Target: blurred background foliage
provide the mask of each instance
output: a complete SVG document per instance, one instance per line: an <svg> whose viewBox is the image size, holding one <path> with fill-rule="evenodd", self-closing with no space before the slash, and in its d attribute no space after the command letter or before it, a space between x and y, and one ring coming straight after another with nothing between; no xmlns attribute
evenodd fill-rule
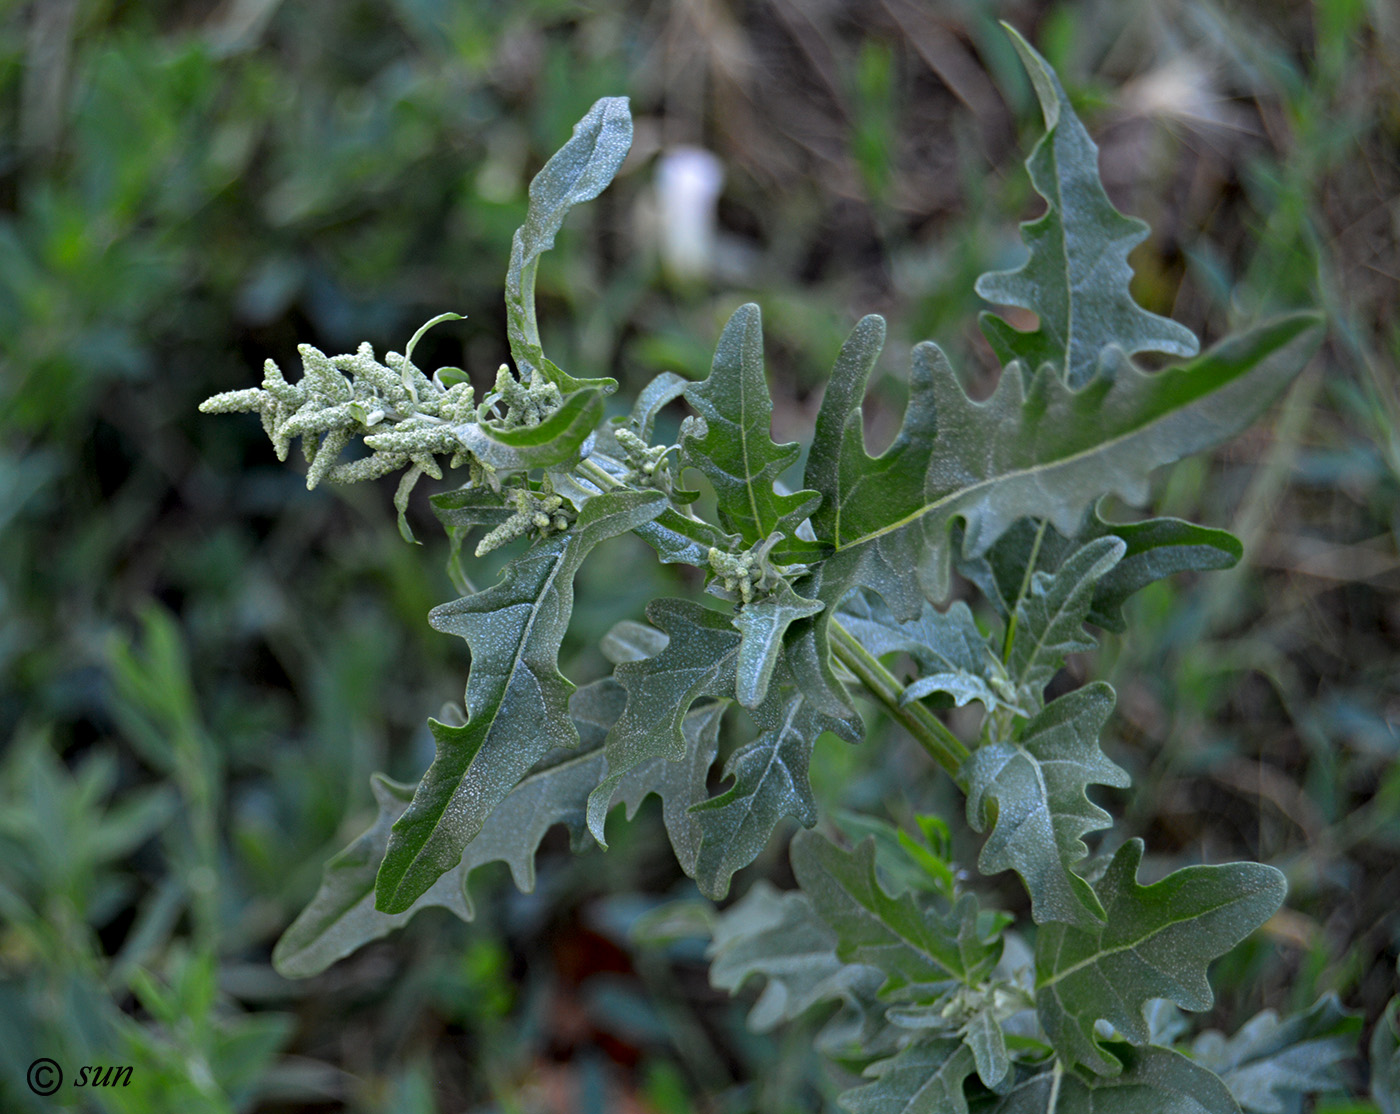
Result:
<svg viewBox="0 0 1400 1114"><path fill-rule="evenodd" d="M281 981L267 965L271 943L310 896L325 858L369 822L371 770L416 779L432 754L424 717L461 693L465 651L423 621L429 606L451 596L442 543L403 545L384 489L306 490L296 469L278 465L255 420L199 418L202 397L253 383L266 356L295 367L295 345L401 347L418 323L445 309L470 314L424 339L424 364L460 364L483 383L505 355L501 280L529 178L598 95L629 93L637 118L636 148L615 188L575 216L540 278L545 344L574 375L616 374L628 392L660 369L703 376L720 323L744 299L763 304L779 440L805 437L838 342L861 312L885 312L894 335L869 420L876 442L898 423L908 342L936 337L977 392L990 389L996 365L975 329L974 277L1018 258L1016 222L1037 212L1021 163L1041 124L997 18L1010 19L1048 54L1101 144L1110 193L1155 230L1135 256L1139 299L1211 338L1287 306L1323 305L1332 320L1329 344L1270 420L1214 457L1182 464L1159 484L1162 509L1242 533L1248 559L1234 572L1155 586L1131 609L1129 633L1069 669L1064 684L1106 675L1121 694L1105 748L1137 782L1110 800L1122 836L1145 835L1158 865L1248 857L1281 865L1293 886L1286 911L1218 967L1217 1027L1335 990L1372 1023L1394 988L1400 856L1400 14L1388 0L1022 0L675 0L377 0L11 0L0 8L0 798L0 1108L133 1111L801 1111L821 1109L830 1090L802 1027L760 1039L743 1029L744 1006L708 990L700 947L637 948L630 925L682 886L653 813L619 829L612 851L573 858L555 832L534 895L517 895L502 868L482 872L474 925L433 912L307 984ZM823 741L812 773L823 802L897 820L960 806L919 752L880 727L860 749ZM596 637L675 585L640 546L621 543L582 574L570 675L597 676ZM656 192L658 164L685 145L712 151L725 172L714 237L686 261L673 253L675 200ZM35 1099L22 1077L38 1055L63 1064L135 1064L128 1089ZM746 873L791 884L780 843ZM1018 909L1016 891L995 878L978 883Z"/></svg>

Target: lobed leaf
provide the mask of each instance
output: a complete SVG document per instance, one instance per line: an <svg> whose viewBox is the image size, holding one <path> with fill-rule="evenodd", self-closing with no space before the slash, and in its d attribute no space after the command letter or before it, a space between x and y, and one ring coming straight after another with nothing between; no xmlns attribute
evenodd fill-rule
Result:
<svg viewBox="0 0 1400 1114"><path fill-rule="evenodd" d="M607 774L589 799L588 824L594 838L605 847L604 822L615 788L631 769L653 758L677 759L686 753L681 721L692 704L703 697L733 699L734 673L740 637L727 616L686 600L658 599L647 606L647 620L667 636L667 646L655 656L618 665L615 676L627 691L626 708L606 738Z"/></svg>
<svg viewBox="0 0 1400 1114"><path fill-rule="evenodd" d="M572 685L559 671L557 659L572 609L574 575L586 556L601 540L626 532L657 515L666 500L657 492L614 492L589 501L570 530L544 540L510 563L496 586L434 609L429 620L436 629L464 637L473 653L466 691L467 725L457 727L430 720L438 751L407 809L395 824L376 886L376 907L386 913L403 913L458 861L493 809L535 763L554 747L576 747L579 735L567 712Z"/></svg>
<svg viewBox="0 0 1400 1114"><path fill-rule="evenodd" d="M1284 1114L1295 1109L1298 1097L1346 1088L1341 1064L1355 1055L1362 1024L1361 1016L1344 1010L1334 995L1327 994L1306 1011L1281 1021L1273 1010L1265 1010L1244 1024L1232 1038L1212 1030L1197 1037L1190 1048L1193 1060L1219 1074L1242 1109L1259 1114Z"/></svg>
<svg viewBox="0 0 1400 1114"><path fill-rule="evenodd" d="M1032 371L1050 363L1071 387L1085 386L1096 374L1101 354L1112 345L1129 355L1148 350L1188 357L1197 354L1200 344L1188 328L1141 308L1131 296L1129 253L1150 234L1146 223L1120 214L1108 199L1098 173L1098 149L1074 113L1060 81L1048 64L1015 30L1004 24L1031 79L1043 113L1046 131L1026 162L1033 185L1047 203L1046 213L1021 227L1031 256L1016 270L982 275L975 291L990 302L1032 310L1040 319L1036 330L1021 333L997 316L982 314L983 332L1005 366L1019 359Z"/></svg>
<svg viewBox="0 0 1400 1114"><path fill-rule="evenodd" d="M989 974L1002 954L998 935L988 935L979 920L976 898L967 893L946 915L920 902L909 892L893 898L880 885L875 870L875 840L867 839L849 853L815 833L801 832L791 842L793 872L818 913L837 935L837 954L844 960L879 968L887 977L882 996L910 986L955 983L972 985Z"/></svg>
<svg viewBox="0 0 1400 1114"><path fill-rule="evenodd" d="M845 599L837 619L876 657L892 653L907 653L918 666L919 676L907 686L901 700L906 703L939 692L949 694L957 707L978 700L989 712L1008 705L1009 678L965 603L957 600L942 613L926 601L918 618L901 623L875 593L858 591Z"/></svg>
<svg viewBox="0 0 1400 1114"><path fill-rule="evenodd" d="M1043 706L1044 691L1069 654L1092 649L1096 643L1082 628L1091 604L1096 583L1119 562L1126 546L1117 537L1097 538L1073 552L1053 574L1034 573L1029 592L1016 601L1007 666L1017 690L1026 705L1037 709Z"/></svg>
<svg viewBox="0 0 1400 1114"><path fill-rule="evenodd" d="M622 709L626 693L610 678L578 689L570 698L570 715L582 741L576 750L555 750L515 786L491 813L454 868L444 873L404 911L390 914L374 907L375 878L394 824L409 806L415 788L375 774L370 785L380 812L372 827L327 863L319 891L275 945L272 963L285 978L314 976L363 945L405 925L420 909L441 905L468 922L475 915L468 885L473 870L492 861L505 861L519 890L530 893L535 881L534 858L542 837L555 824L565 824L577 848L583 837L586 800L605 770L601 743ZM693 857L695 840L687 808L706 794L705 777L716 753L721 705L693 708L682 724L688 750L683 762L653 762L636 768L619 788L618 799L626 804L629 818L648 792L662 796L664 821L678 858Z"/></svg>
<svg viewBox="0 0 1400 1114"><path fill-rule="evenodd" d="M1125 1044L1113 1044L1111 1053L1122 1065L1122 1072L1110 1077L1085 1075L1053 1068L1029 1075L989 1104L978 1107L978 1114L1239 1114L1239 1107L1217 1075L1174 1050L1153 1046L1138 1048Z"/></svg>
<svg viewBox="0 0 1400 1114"><path fill-rule="evenodd" d="M748 708L757 708L764 701L787 631L797 621L818 614L825 606L821 601L807 599L798 595L786 581L781 581L769 595L740 606L732 621L734 626L742 635L736 663L735 691L738 702Z"/></svg>
<svg viewBox="0 0 1400 1114"><path fill-rule="evenodd" d="M1025 571L1035 553L1035 569L1052 574L1077 546L1098 538L1117 537L1125 544L1122 559L1098 579L1085 621L1117 633L1125 629L1121 608L1128 598L1146 585L1180 572L1231 568L1242 557L1242 547L1238 539L1226 531L1208 528L1174 518L1162 517L1131 523L1112 523L1092 512L1070 540L1048 523L1040 534L1035 521L1026 518L1016 523L982 557L958 561L958 570L974 582L1004 618L1013 613ZM1038 533L1041 539L1038 552L1035 545Z"/></svg>
<svg viewBox="0 0 1400 1114"><path fill-rule="evenodd" d="M724 530L738 534L745 545L753 546L778 530L793 539L799 524L811 514L818 499L816 491L778 494L773 487L779 476L797 460L801 448L795 443L776 445L771 438L772 405L763 365L761 314L756 304L746 304L733 314L721 334L710 375L701 383L688 385L684 396L700 417L686 419L681 428L682 463L703 472L715 488L719 521Z"/></svg>
<svg viewBox="0 0 1400 1114"><path fill-rule="evenodd" d="M854 1114L969 1114L964 1088L965 1081L975 1070L975 1057L969 1046L956 1038L937 1038L916 1043L904 1049L895 1056L872 1065L864 1073L875 1081L841 1095L840 1106Z"/></svg>
<svg viewBox="0 0 1400 1114"><path fill-rule="evenodd" d="M1071 869L1087 855L1083 835L1111 826L1111 815L1087 799L1086 788L1094 784L1127 787L1130 777L1101 752L1097 738L1114 704L1113 689L1097 681L1052 702L1028 724L1018 739L995 739L974 751L962 767L967 786L967 815L970 826L979 833L993 827L978 859L978 870L988 875L1014 869L1021 877L1031 898L1033 919L1038 923L1063 922L1095 931L1106 914L1092 887Z"/></svg>
<svg viewBox="0 0 1400 1114"><path fill-rule="evenodd" d="M1300 314L1278 319L1226 341L1191 362L1156 373L1142 372L1120 354L1102 365L1100 377L1076 391L1046 368L1029 377L1004 372L992 397L979 403L968 398L938 347L925 342L914 349L909 403L901 429L888 449L875 459L866 455L859 403L883 328L871 318L862 321L844 345L819 414L805 480L824 497L811 520L817 538L850 562L847 580L876 589L900 620L917 617L925 600L945 597L950 553L946 530L954 520L963 520L963 559L978 558L1021 518L1046 519L1065 536L1073 536L1089 508L1107 493L1138 503L1147 495L1147 478L1155 468L1225 440L1249 424L1301 368L1322 338L1316 315Z"/></svg>
<svg viewBox="0 0 1400 1114"><path fill-rule="evenodd" d="M1058 922L1041 925L1036 941L1036 1005L1041 1024L1066 1065L1081 1064L1100 1075L1116 1075L1126 1067L1121 1058L1104 1047L1094 1030L1101 1018L1132 1044L1145 1044L1150 1035L1142 1010L1151 998L1168 998L1186 1010L1206 1010L1214 1002L1206 974L1208 962L1228 951L1276 911L1287 891L1282 873L1269 866L1251 863L1185 867L1146 887L1135 881L1144 848L1140 839L1122 845L1095 888L1106 915L1106 923L1090 930Z"/></svg>

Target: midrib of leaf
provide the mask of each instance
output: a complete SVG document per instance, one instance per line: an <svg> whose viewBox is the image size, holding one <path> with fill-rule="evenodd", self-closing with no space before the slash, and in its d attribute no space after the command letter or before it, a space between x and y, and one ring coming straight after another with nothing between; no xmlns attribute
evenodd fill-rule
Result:
<svg viewBox="0 0 1400 1114"><path fill-rule="evenodd" d="M1176 405L1155 414L1140 424L1132 426L1120 433L1078 451L1020 469L1012 469L959 488L925 504L901 518L851 541L842 542L838 531L834 548L836 552L856 548L910 525L919 519L967 496L1012 480L1034 477L1046 472L1084 461L1109 450L1174 416L1189 405L1207 396L1209 384L1203 384L1193 394Z"/></svg>

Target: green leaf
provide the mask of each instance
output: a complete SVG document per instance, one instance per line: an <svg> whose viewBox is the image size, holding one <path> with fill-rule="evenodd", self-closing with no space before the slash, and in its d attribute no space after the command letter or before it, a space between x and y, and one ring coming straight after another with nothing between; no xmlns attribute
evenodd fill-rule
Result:
<svg viewBox="0 0 1400 1114"><path fill-rule="evenodd" d="M1030 591L1018 601L1014 610L1008 666L1016 689L1026 706L1039 709L1043 704L1044 691L1070 653L1091 650L1096 643L1083 629L1097 582L1121 560L1125 544L1115 536L1093 540L1070 555L1054 574L1036 573L1032 579Z"/></svg>
<svg viewBox="0 0 1400 1114"><path fill-rule="evenodd" d="M535 763L552 748L577 746L578 733L568 715L568 697L574 686L559 673L557 658L572 609L574 575L591 548L656 516L666 500L657 492L616 492L590 500L570 530L542 541L511 563L496 586L433 610L429 620L436 629L464 637L473 650L465 700L470 721L460 728L430 720L438 752L405 814L396 822L376 886L376 906L385 913L405 912L445 872L453 868L492 810Z"/></svg>
<svg viewBox="0 0 1400 1114"><path fill-rule="evenodd" d="M749 1028L764 1033L826 1002L840 1001L843 1007L819 1032L815 1044L823 1054L860 1067L869 1060L892 1054L899 1031L884 1021L884 1009L875 1002L876 991L885 978L876 968L843 962L836 957L836 937L816 913L806 895L798 891L780 892L760 878L743 898L718 916L709 953L711 986L735 995L753 978L762 977L767 983L748 1015Z"/></svg>
<svg viewBox="0 0 1400 1114"><path fill-rule="evenodd" d="M1371 1085L1370 1092L1382 1114L1400 1114L1400 995L1391 999L1377 1023L1368 1046L1371 1071Z"/></svg>
<svg viewBox="0 0 1400 1114"><path fill-rule="evenodd" d="M534 888L534 856L545 833L556 824L567 825L576 848L583 838L586 799L604 772L602 739L623 708L625 691L610 678L578 689L570 699L570 714L581 741L577 750L555 750L513 788L491 813L454 868L443 874L405 910L394 914L377 911L374 904L375 878L390 839L391 827L408 807L415 788L376 774L370 784L380 812L371 828L327 863L319 891L278 942L273 954L274 967L286 978L311 977L365 944L405 925L420 909L441 905L468 922L475 915L467 883L474 869L493 861L507 862L517 888L528 893ZM713 761L718 739L719 705L692 709L682 725L689 749L682 763L653 762L636 768L620 787L618 799L626 803L629 817L649 791L662 796L664 821L678 857L693 856L697 838L686 810L706 793L705 775Z"/></svg>
<svg viewBox="0 0 1400 1114"><path fill-rule="evenodd" d="M727 895L733 873L752 862L765 847L776 825L786 816L793 816L806 828L816 824L817 813L808 775L813 745L822 728L819 716L804 692L785 688L783 693L774 692L753 714L761 730L758 737L735 752L725 765L723 777L735 779L731 789L694 807L692 814L703 839L693 875L702 893L716 901Z"/></svg>
<svg viewBox="0 0 1400 1114"><path fill-rule="evenodd" d="M1150 1035L1142 1010L1150 998L1168 998L1186 1010L1201 1011L1214 1003L1206 973L1208 962L1230 950L1277 910L1287 890L1282 873L1269 866L1251 863L1186 867L1147 887L1135 881L1144 846L1139 839L1123 844L1095 888L1108 922L1090 930L1057 922L1042 925L1036 938L1037 1008L1041 1023L1061 1057L1069 1064L1082 1064L1101 1075L1117 1075L1125 1065L1102 1045L1094 1030L1101 1018L1132 1044L1144 1044Z"/></svg>
<svg viewBox="0 0 1400 1114"><path fill-rule="evenodd" d="M1296 1097L1345 1089L1342 1063L1356 1055L1363 1018L1342 1008L1335 995L1327 994L1306 1011L1281 1021L1273 1010L1265 1010L1244 1024L1230 1039L1215 1030L1200 1034L1191 1046L1191 1055L1196 1062L1219 1074L1243 1110L1264 1114L1281 1114L1296 1109Z"/></svg>
<svg viewBox="0 0 1400 1114"><path fill-rule="evenodd" d="M1097 738L1114 704L1113 689L1103 682L1095 682L1052 702L1028 724L1018 739L994 740L974 751L962 768L967 785L967 818L973 829L981 833L994 826L977 862L980 872L989 875L1012 869L1020 875L1031 897L1033 918L1038 924L1057 920L1093 930L1105 915L1093 888L1071 869L1088 854L1082 835L1111 826L1109 814L1086 798L1088 785L1128 786L1129 776L1101 752Z"/></svg>
<svg viewBox="0 0 1400 1114"><path fill-rule="evenodd" d="M842 349L820 411L805 480L824 497L811 520L817 538L852 563L844 577L877 590L901 620L917 617L925 600L945 598L950 551L946 529L956 518L964 521L963 558L979 557L1020 518L1044 518L1068 537L1076 533L1087 510L1108 493L1132 502L1143 502L1152 470L1223 441L1248 425L1300 370L1322 338L1317 315L1303 314L1277 319L1223 343L1189 363L1155 373L1142 372L1121 356L1102 362L1100 378L1074 391L1047 368L1028 378L1005 372L991 398L976 403L966 395L939 348L925 342L914 349L909 403L900 432L879 458L866 455L859 402L883 329L876 319L863 319Z"/></svg>
<svg viewBox="0 0 1400 1114"><path fill-rule="evenodd" d="M967 1114L968 1108L963 1082L974 1072L975 1062L972 1050L959 1040L945 1038L919 1042L905 1049L896 1056L872 1065L864 1073L875 1081L845 1093L839 1099L841 1107L855 1114Z"/></svg>
<svg viewBox="0 0 1400 1114"><path fill-rule="evenodd" d="M508 336L511 354L523 379L537 373L556 384L565 395L587 387L609 393L617 388L612 378L578 379L564 373L543 356L537 322L534 293L539 257L553 246L555 238L572 206L596 198L615 176L632 142L632 123L627 97L612 97L599 99L573 130L572 138L546 162L529 186L529 204L524 224L515 234L505 284Z"/></svg>
<svg viewBox="0 0 1400 1114"><path fill-rule="evenodd" d="M978 1114L1239 1114L1239 1108L1222 1081L1212 1072L1175 1051L1159 1047L1136 1048L1122 1043L1110 1046L1115 1059L1122 1062L1122 1072L1111 1077L1087 1076L1061 1070L1059 1065L1026 1077L992 1103L978 1107Z"/></svg>
<svg viewBox="0 0 1400 1114"><path fill-rule="evenodd" d="M585 443L603 418L604 410L603 394L597 389L577 390L566 396L558 409L536 425L524 425L507 428L485 421L465 423L456 427L456 433L464 448L490 467L503 471L525 470L550 467L574 460L583 454Z"/></svg>
<svg viewBox="0 0 1400 1114"><path fill-rule="evenodd" d="M802 889L838 938L837 955L844 960L877 967L888 976L882 996L916 985L959 983L972 985L989 975L1001 955L1001 941L995 933L988 935L979 919L976 898L966 893L948 913L940 913L909 892L893 898L880 886L875 869L875 842L869 838L848 853L816 833L801 832L791 844L792 867Z"/></svg>
<svg viewBox="0 0 1400 1114"><path fill-rule="evenodd" d="M1110 536L1119 538L1125 545L1122 560L1099 579L1085 621L1117 633L1125 629L1121 607L1132 594L1149 584L1180 572L1231 568L1243 553L1239 540L1226 531L1208 528L1166 516L1133 523L1109 523L1096 512L1089 514L1072 541L1047 523L1036 559L1037 571L1055 572L1068 554L1087 541ZM973 580L1004 618L1014 610L1025 568L1030 562L1038 530L1034 520L1024 519L1016 523L982 557L958 562L959 572Z"/></svg>
<svg viewBox="0 0 1400 1114"><path fill-rule="evenodd" d="M1056 75L1042 57L1012 28L1005 27L1030 76L1044 115L1046 132L1026 162L1033 185L1047 203L1047 213L1021 227L1031 257L1017 270L983 275L976 284L977 293L992 303L1021 307L1036 312L1040 324L1033 332L1019 332L993 314L982 314L983 331L1005 366L1019 359L1032 371L1049 362L1072 388L1082 386L1094 378L1102 352L1111 345L1129 354L1152 351L1189 357L1198 353L1198 341L1188 328L1140 308L1131 296L1129 253L1150 234L1146 223L1117 212L1105 193L1098 173L1098 150L1074 112Z"/></svg>
<svg viewBox="0 0 1400 1114"><path fill-rule="evenodd" d="M993 653L966 604L956 600L944 613L925 602L919 618L901 623L877 595L871 592L857 592L847 597L837 618L876 657L892 653L907 653L917 664L919 676L907 686L901 700L906 703L939 692L949 694L957 707L978 700L990 711L1008 705L1009 679L1001 662Z"/></svg>
<svg viewBox="0 0 1400 1114"><path fill-rule="evenodd" d="M628 692L625 710L606 738L607 775L589 799L588 825L597 842L606 847L604 822L615 788L632 768L653 758L678 759L686 752L680 724L691 704L704 697L733 699L734 673L740 639L727 616L688 601L660 598L647 606L647 619L669 638L666 647L655 656L618 665L615 676Z"/></svg>
<svg viewBox="0 0 1400 1114"><path fill-rule="evenodd" d="M735 687L737 701L746 707L754 708L763 702L788 629L795 621L818 614L825 605L821 602L800 597L786 581L781 581L774 591L765 597L740 606L732 622L742 639L737 657Z"/></svg>
<svg viewBox="0 0 1400 1114"><path fill-rule="evenodd" d="M682 463L700 470L715 487L720 525L727 531L739 534L744 545L753 546L778 530L793 539L798 525L814 511L818 495L810 490L782 496L773 489L776 479L797 460L801 447L795 443L776 445L771 438L772 406L763 365L761 318L758 306L747 303L733 314L720 336L710 376L685 388L685 398L700 416L686 419L681 428Z"/></svg>

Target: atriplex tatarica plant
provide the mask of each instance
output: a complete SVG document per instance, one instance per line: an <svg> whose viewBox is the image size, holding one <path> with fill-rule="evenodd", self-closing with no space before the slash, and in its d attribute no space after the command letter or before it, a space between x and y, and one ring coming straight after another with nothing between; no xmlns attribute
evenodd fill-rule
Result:
<svg viewBox="0 0 1400 1114"><path fill-rule="evenodd" d="M416 480L459 468L466 481L431 499L450 536L460 598L432 610L430 624L470 644L464 713L430 721L437 755L417 787L375 776L378 822L328 864L319 893L281 939L273 958L282 974L307 977L435 904L472 917L468 883L476 866L499 859L529 889L537 843L553 824L603 845L609 810L657 793L677 861L708 898L720 900L786 816L811 830L819 820L807 773L815 739L825 730L856 744L865 731L851 696L862 692L905 728L966 795L966 822L986 839L976 865L985 874L1015 870L1029 892L1033 928L982 906L945 861L936 818L848 849L810 830L791 841L796 891L760 884L710 921L714 983L733 992L757 975L770 980L751 1021L769 1027L824 1003L839 1003L818 1044L841 1068L864 1075L840 1100L849 1111L1273 1112L1331 1085L1360 1025L1329 998L1290 1020L1262 1014L1231 1039L1208 1033L1188 1042L1181 1012L1213 1004L1206 968L1278 910L1286 887L1277 869L1252 863L1188 866L1150 885L1140 884L1141 840L1089 861L1084 838L1112 823L1085 789L1130 781L1097 744L1115 693L1097 682L1046 702L1046 688L1070 653L1093 647L1084 624L1122 631L1122 603L1140 587L1178 571L1230 567L1242 553L1232 535L1174 519L1108 522L1098 508L1106 495L1142 504L1154 469L1220 443L1249 425L1305 365L1323 333L1315 314L1281 316L1200 353L1193 334L1133 302L1127 257L1147 228L1113 209L1099 181L1096 150L1048 65L1014 32L1048 129L1027 163L1047 212L1023 228L1030 258L1016 270L982 276L976 290L991 303L1033 310L1039 326L1025 333L989 313L982 328L1005 367L993 396L973 402L936 344L912 350L909 403L897 438L879 457L866 453L860 404L886 334L881 317L860 319L836 358L797 491L777 485L801 448L772 442L759 307L740 306L722 331L708 379L657 376L623 419L603 416L614 379L573 377L542 351L534 303L536 269L571 207L605 189L631 145L627 100L601 99L534 180L505 278L511 368L480 397L460 369L423 373L406 353L329 356L303 345L304 377L290 383L270 360L261 386L208 399L205 412L258 411L280 457L301 437L312 485L404 472L396 500L401 519ZM621 621L602 642L613 674L578 688L557 667L578 569L600 541L632 531L664 561L701 568L712 600L654 599L643 623ZM707 795L728 707L746 707L760 733L726 758L722 793ZM523 540L493 586L473 590L461 558ZM652 443L657 412L679 398L692 408L675 445ZM984 709L977 738L955 736L935 709L977 702ZM945 605L953 568L984 593L992 631L963 602ZM687 469L713 488L714 520L697 517ZM1147 373L1132 358L1145 351L1182 359ZM355 440L369 453L341 461Z"/></svg>

